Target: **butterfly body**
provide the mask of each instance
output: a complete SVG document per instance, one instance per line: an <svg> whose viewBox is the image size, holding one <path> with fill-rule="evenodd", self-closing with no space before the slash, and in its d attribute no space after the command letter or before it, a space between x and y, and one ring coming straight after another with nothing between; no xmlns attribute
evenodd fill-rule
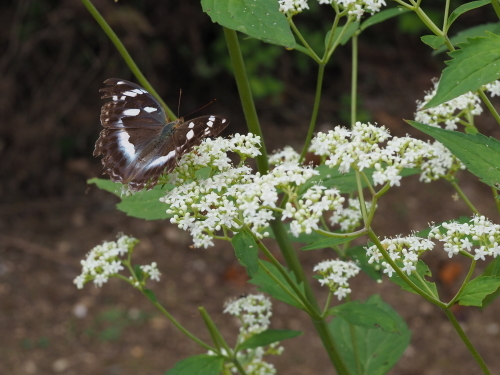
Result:
<svg viewBox="0 0 500 375"><path fill-rule="evenodd" d="M105 81L107 86L101 89L103 99L111 98L112 100L104 104L101 110L101 123L104 128L101 132L94 151L94 156L103 155L102 162L105 173L109 174L112 181L128 185L130 190L137 191L145 188L152 189L156 184L160 175L171 172L175 167L181 156L191 151L194 146L199 145L204 138L217 135L228 125L229 121L222 117L213 115L199 117L185 122L182 118L170 122L167 117L163 108L156 98L140 86L125 80L113 78Z"/></svg>

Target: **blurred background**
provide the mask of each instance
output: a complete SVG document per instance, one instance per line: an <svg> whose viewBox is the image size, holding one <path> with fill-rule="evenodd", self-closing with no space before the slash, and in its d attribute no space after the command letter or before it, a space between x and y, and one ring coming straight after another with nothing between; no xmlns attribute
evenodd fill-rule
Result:
<svg viewBox="0 0 500 375"><path fill-rule="evenodd" d="M144 221L126 216L114 207L119 199L86 183L86 179L102 176L101 161L92 157L93 148L101 128L99 118L102 102L98 91L105 79L115 77L136 81L110 41L80 2L71 0L15 0L0 2L0 201L0 374L161 374L186 356L203 353L201 349L179 333L136 291L115 279L99 289L89 285L78 291L71 281L80 273L79 262L92 247L123 232L142 240L135 253L137 263L157 262L163 274L162 282L150 285L160 300L189 329L210 340L196 308L204 305L231 343L239 331L236 323L221 314L225 300L254 291L227 242L208 249L190 249L190 237L166 221ZM195 115L218 113L232 120L223 135L246 131L221 27L212 23L197 1L97 1L93 2L129 50L141 70L175 113L181 88L183 92L179 114L186 115L217 98L216 102ZM368 29L359 39L359 119L386 125L394 135L416 134L402 119L412 119L416 104L432 86L431 79L439 75L447 58L444 54L432 55L429 48L421 43L419 37L428 33L414 15L408 14ZM289 145L299 148L306 134L313 101L316 66L303 54L241 37L241 44L269 151ZM473 374L479 370L440 310L388 283L377 285L362 275L353 284L353 299L364 299L377 292L403 316L413 332L412 343L391 374ZM469 214L465 205L452 201L453 189L442 181L423 186L413 175L381 201L375 230L387 237L425 228L430 220L437 222ZM349 44L338 49L327 69L318 130L349 124L351 54ZM466 307L455 312L491 370L500 368L496 345L500 336L500 305L496 300L486 311ZM282 356L270 359L281 373L293 375L329 372L331 367L318 339L310 333L283 344L286 349ZM464 275L464 264L437 251L426 256L445 299L452 297ZM329 29L334 13L310 0L311 10L294 18L314 47L321 51L325 31ZM497 221L490 190L466 172L461 173L463 188L477 207ZM271 327L313 331L306 315L276 301ZM451 34L482 23L498 22L489 6L465 14L453 26ZM299 254L309 275L315 263L335 256L326 250ZM484 134L500 138L498 126L488 115L478 118L477 125ZM440 24L443 1L424 2L425 9ZM326 292L312 281L316 291L325 298ZM463 2L451 1L454 9Z"/></svg>

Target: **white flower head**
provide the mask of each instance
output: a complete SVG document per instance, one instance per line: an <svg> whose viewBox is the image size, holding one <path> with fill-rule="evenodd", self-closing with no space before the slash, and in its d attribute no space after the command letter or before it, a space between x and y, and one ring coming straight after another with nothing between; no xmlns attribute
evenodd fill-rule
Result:
<svg viewBox="0 0 500 375"><path fill-rule="evenodd" d="M124 268L120 259L127 256L133 249L138 242L135 238L124 235L121 235L117 241L106 242L93 248L87 255L85 259L81 261L82 269L82 273L73 280L78 289L82 289L85 283L92 280L96 286L101 287L111 277L117 274Z"/></svg>
<svg viewBox="0 0 500 375"><path fill-rule="evenodd" d="M317 272L323 277L318 281L323 285L327 285L332 293L340 300L350 294L351 290L349 286L349 279L353 277L359 273L360 269L358 265L352 261L328 260L329 261L324 261L318 264L314 267L313 271Z"/></svg>
<svg viewBox="0 0 500 375"><path fill-rule="evenodd" d="M433 226L428 237L443 243L444 249L450 258L455 255L461 252L474 253L474 260L486 260L486 255L495 258L500 254L500 225L495 224L483 216L474 216L468 223L446 222L438 226Z"/></svg>
<svg viewBox="0 0 500 375"><path fill-rule="evenodd" d="M319 4L328 4L337 3L341 9L347 9L349 14L356 17L357 21L361 18L366 11L372 14L379 12L382 6L385 6L386 4L385 0L318 0Z"/></svg>
<svg viewBox="0 0 500 375"><path fill-rule="evenodd" d="M228 302L225 306L224 313L228 313L238 318L241 324L240 331L237 342L241 343L251 337L268 329L272 312L272 305L269 298L261 294L247 295ZM265 347L258 347L254 349L248 349L238 352L237 356L241 363L244 367L247 374L256 375L272 375L276 374L276 370L274 366L264 361L263 357L266 355L277 355L282 354L284 348L279 346L279 341ZM237 372L233 364L228 363L224 366L230 371Z"/></svg>
<svg viewBox="0 0 500 375"><path fill-rule="evenodd" d="M416 265L421 254L434 248L434 243L428 239L415 236L410 236L404 237L386 238L380 242L389 255L391 259L401 266L402 271L407 273L409 275L414 271L416 271ZM395 271L392 266L384 260L383 256L376 245L374 245L366 248L369 259L369 263L376 263L381 264L384 269L384 272L391 278Z"/></svg>
<svg viewBox="0 0 500 375"><path fill-rule="evenodd" d="M117 276L123 270L128 267L130 255L139 241L135 238L124 235L120 235L117 241L106 242L93 248L87 255L86 259L81 261L82 267L82 273L74 279L74 283L77 285L78 289L82 289L85 283L92 281L96 286L100 287L109 280L109 278ZM157 267L157 265L154 261L151 265L144 265L139 267L143 274L139 278L130 277L131 283L136 287L142 287L148 278L158 281L161 274Z"/></svg>
<svg viewBox="0 0 500 375"><path fill-rule="evenodd" d="M434 79L434 88L426 94L423 101L417 101L417 111L415 115L415 120L428 125L436 127L444 128L448 130L456 130L460 122L468 122L468 116L476 116L481 114L483 110L481 106L481 100L477 94L469 92L442 104L428 109L422 109L436 94L439 82ZM490 84L492 89L495 90L492 84Z"/></svg>
<svg viewBox="0 0 500 375"><path fill-rule="evenodd" d="M288 15L294 15L301 12L306 9L310 9L307 3L307 0L278 0L279 6L279 11Z"/></svg>

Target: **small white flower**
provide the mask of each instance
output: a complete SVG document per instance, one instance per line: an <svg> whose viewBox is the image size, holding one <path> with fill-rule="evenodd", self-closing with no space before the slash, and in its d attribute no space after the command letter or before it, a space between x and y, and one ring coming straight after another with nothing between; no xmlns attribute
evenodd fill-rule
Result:
<svg viewBox="0 0 500 375"><path fill-rule="evenodd" d="M327 285L332 293L340 300L350 294L351 290L349 287L348 280L359 273L360 269L354 262L350 261L349 262L337 260L330 260L321 262L314 267L313 271L318 272L323 278L318 281L323 285Z"/></svg>
<svg viewBox="0 0 500 375"><path fill-rule="evenodd" d="M415 115L415 120L428 125L436 127L443 127L448 130L455 130L458 128L458 124L462 121L468 122L467 116L470 115L476 116L481 114L483 110L481 106L481 100L477 94L469 92L440 105L427 109L422 109L436 94L438 85L438 81L434 80L434 88L429 92L427 92L422 102L417 101L417 111ZM490 84L493 89L494 85Z"/></svg>

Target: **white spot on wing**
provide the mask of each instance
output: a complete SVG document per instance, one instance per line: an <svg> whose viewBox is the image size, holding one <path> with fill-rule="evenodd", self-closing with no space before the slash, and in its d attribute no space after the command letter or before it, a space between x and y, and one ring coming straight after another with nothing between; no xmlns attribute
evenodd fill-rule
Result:
<svg viewBox="0 0 500 375"><path fill-rule="evenodd" d="M134 97L138 96L137 95L137 93L133 91L124 91L123 94L127 96Z"/></svg>
<svg viewBox="0 0 500 375"><path fill-rule="evenodd" d="M205 124L209 127L212 127L213 126L213 122L211 121L209 121Z"/></svg>
<svg viewBox="0 0 500 375"><path fill-rule="evenodd" d="M190 122L188 126L188 128L192 129L192 127L193 129L195 125L194 122Z"/></svg>
<svg viewBox="0 0 500 375"><path fill-rule="evenodd" d="M157 111L157 108L151 107L145 107L144 110L149 113L151 113Z"/></svg>
<svg viewBox="0 0 500 375"><path fill-rule="evenodd" d="M124 84L127 82L122 81L118 81L117 84Z"/></svg>
<svg viewBox="0 0 500 375"><path fill-rule="evenodd" d="M126 96L121 96L120 100L126 100Z"/></svg>
<svg viewBox="0 0 500 375"><path fill-rule="evenodd" d="M194 136L194 132L195 131L191 130L186 134L186 138L189 140L191 140Z"/></svg>
<svg viewBox="0 0 500 375"><path fill-rule="evenodd" d="M129 142L129 138L130 138L129 134L125 131L122 131L117 134L119 149L121 150L128 160L132 160L134 158L135 154L135 148L133 144Z"/></svg>
<svg viewBox="0 0 500 375"><path fill-rule="evenodd" d="M134 92L140 95L144 94L143 93L143 91L139 89L135 89L131 91Z"/></svg>
<svg viewBox="0 0 500 375"><path fill-rule="evenodd" d="M140 109L127 109L123 111L123 115L126 116L136 116L140 113Z"/></svg>
<svg viewBox="0 0 500 375"><path fill-rule="evenodd" d="M172 150L166 155L158 158L152 161L147 167L148 168L152 168L166 163L173 158L175 158L176 155L176 151Z"/></svg>
<svg viewBox="0 0 500 375"><path fill-rule="evenodd" d="M226 119L224 119L220 122L222 122L223 125L226 121Z"/></svg>
<svg viewBox="0 0 500 375"><path fill-rule="evenodd" d="M209 117L209 121L213 122L214 120L215 122L215 115L214 117L213 115Z"/></svg>

